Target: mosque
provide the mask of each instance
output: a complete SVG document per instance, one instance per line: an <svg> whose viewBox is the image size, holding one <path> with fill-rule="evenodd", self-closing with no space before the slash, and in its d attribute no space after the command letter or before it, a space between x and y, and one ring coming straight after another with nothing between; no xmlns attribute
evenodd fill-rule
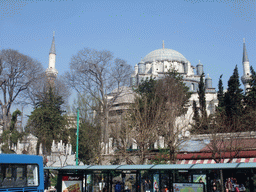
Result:
<svg viewBox="0 0 256 192"><path fill-rule="evenodd" d="M134 71L130 78L130 87L121 87L121 94L120 92L120 88L112 91L108 96L113 98L115 94L120 94L114 103L110 111L109 116L110 118L109 123L110 129L115 132L118 132L118 127L122 127L121 124L123 119L122 114L127 110L129 110L129 105L133 102L134 98L134 93L132 88L138 86L141 81L151 77L157 79L163 78L165 74L174 69L182 76L184 82L189 89L192 94L189 103L189 107L187 113L181 117L177 118L176 123L179 123L186 127L185 131L183 132L185 136L190 136L189 130L191 125L189 124L193 123L193 101L196 101L197 105L199 105L199 100L197 92L200 80L200 76L205 73L203 65L200 61L196 66L192 65L188 59L176 50L165 48L164 41L161 49L157 49L151 52L144 57L139 63L134 66ZM204 77L205 85L206 110L208 115L215 113L215 109L218 104L217 93L216 89L212 85L212 80L208 75ZM243 47L243 57L242 61L243 67L243 75L241 79L244 85L245 89L249 87L248 83L250 78L250 66L245 44L244 40ZM155 144L155 148L164 148L164 138L160 138ZM137 149L136 142L132 142L131 147L133 149ZM113 150L109 149L109 153L114 152ZM111 146L111 138L110 140L109 146Z"/></svg>
<svg viewBox="0 0 256 192"><path fill-rule="evenodd" d="M195 100L199 106L199 101L197 91L200 80L200 76L204 73L203 63L199 62L196 66L193 66L188 59L176 50L165 48L164 41L162 47L163 48L154 50L145 56L139 63L134 66L134 71L130 78L130 87L122 87L118 90L114 90L107 96L112 99L114 95L119 94L117 98L114 102L109 112L109 126L112 131L118 131L117 129L121 127L124 112L129 109L129 105L134 102L134 96L133 87L138 86L141 81L151 77L158 79L163 78L165 74L174 69L183 77L184 82L192 93L190 100L190 106L188 109L187 114L177 120L184 123L184 119L189 131L189 125L192 121L193 112L192 105L193 100ZM69 164L75 163L75 157L71 150L72 146L69 144L66 145L61 142L55 144L53 141L52 150L52 154L48 158L48 165L58 164L57 158L63 157L64 158L69 157L65 160ZM215 113L215 107L218 103L216 89L212 85L212 79L208 76L204 77L206 90L205 89L206 97L206 106L208 115ZM56 58L55 41L55 37L54 34L49 54L49 63L46 72L47 77L50 82L54 83L58 73L57 69L55 67ZM245 41L243 44L243 57L242 61L243 67L243 75L241 79L244 85L245 89L249 87L250 73L250 66L245 44ZM17 153L21 153L22 149L26 148L25 146L30 144L32 142L35 149L36 138L33 139L29 139L29 142L19 143L16 148ZM113 155L115 150L112 144L113 139L110 135L108 145L105 145L108 149L104 155ZM160 137L153 147L157 148L164 148L164 138ZM130 144L130 149L138 149L135 141ZM34 148L33 153L35 153ZM59 154L61 150L61 155Z"/></svg>
<svg viewBox="0 0 256 192"><path fill-rule="evenodd" d="M166 48L163 41L163 48L155 50L146 55L139 63L134 66L134 72L131 76L131 86L137 86L141 81L151 77L157 79L163 78L165 74L169 71L176 70L183 78L184 82L189 89L192 94L190 101L192 102L194 99L198 104L198 97L197 93L198 87L200 81L200 77L204 72L203 68L203 64L199 61L195 68L182 54L175 50ZM218 104L216 90L212 86L212 80L209 76L203 79L205 79L207 109L208 114L214 113L214 106Z"/></svg>
<svg viewBox="0 0 256 192"><path fill-rule="evenodd" d="M130 87L122 87L123 91L116 100L109 113L114 115L116 111L121 112L121 113L128 109L128 105L132 103L134 99L132 88L138 86L141 81L151 77L155 79L160 79L164 77L169 71L176 70L183 78L184 82L189 89L192 94L189 103L190 107L188 109L187 114L182 118L186 119L186 123L187 125L192 122L193 112L192 105L194 99L199 106L199 101L197 92L200 79L201 75L204 73L203 64L199 61L195 68L182 54L175 50L166 48L163 41L163 45L161 49L157 49L151 52L144 57L139 63L134 66L134 71L130 78ZM218 103L216 89L212 87L212 80L209 75L205 78L204 76L206 91L205 89L206 102L206 106L208 115L214 113L215 107ZM115 90L109 95L114 95L118 92ZM184 120L180 118L180 122Z"/></svg>

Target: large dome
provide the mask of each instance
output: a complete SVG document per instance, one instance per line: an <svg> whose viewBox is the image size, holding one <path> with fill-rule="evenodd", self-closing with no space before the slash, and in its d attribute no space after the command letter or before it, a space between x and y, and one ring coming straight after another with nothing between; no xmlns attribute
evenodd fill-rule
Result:
<svg viewBox="0 0 256 192"><path fill-rule="evenodd" d="M158 49L151 52L147 55L145 56L143 60L145 63L148 62L159 61L167 60L172 61L178 61L186 63L187 61L187 59L180 53L174 50L170 49L162 48L163 49Z"/></svg>

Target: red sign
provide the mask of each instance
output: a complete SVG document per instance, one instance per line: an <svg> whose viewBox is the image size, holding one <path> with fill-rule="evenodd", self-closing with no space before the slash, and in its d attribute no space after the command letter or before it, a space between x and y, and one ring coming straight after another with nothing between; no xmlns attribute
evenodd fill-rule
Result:
<svg viewBox="0 0 256 192"><path fill-rule="evenodd" d="M67 176L62 176L62 181L76 181L81 180L84 178L81 176L69 176L65 175Z"/></svg>

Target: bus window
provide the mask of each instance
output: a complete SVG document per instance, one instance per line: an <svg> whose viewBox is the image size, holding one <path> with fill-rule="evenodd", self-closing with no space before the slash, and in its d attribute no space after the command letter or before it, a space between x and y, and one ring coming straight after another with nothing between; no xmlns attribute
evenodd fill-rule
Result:
<svg viewBox="0 0 256 192"><path fill-rule="evenodd" d="M0 186L4 178L3 170L4 171L2 164L1 166L0 164Z"/></svg>
<svg viewBox="0 0 256 192"><path fill-rule="evenodd" d="M16 178L21 178L25 177L24 173L25 171L25 167L23 166L17 166L16 170L17 174L16 172Z"/></svg>
<svg viewBox="0 0 256 192"><path fill-rule="evenodd" d="M10 178L14 177L13 172L14 171L14 167L11 165L7 165L5 173L5 178Z"/></svg>
<svg viewBox="0 0 256 192"><path fill-rule="evenodd" d="M38 184L38 166L36 165L27 165L27 185L30 186L38 186L39 182Z"/></svg>

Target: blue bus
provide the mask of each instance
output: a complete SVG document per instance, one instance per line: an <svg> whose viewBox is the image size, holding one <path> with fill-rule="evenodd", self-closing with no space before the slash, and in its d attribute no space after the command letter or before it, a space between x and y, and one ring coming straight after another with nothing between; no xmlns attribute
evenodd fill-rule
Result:
<svg viewBox="0 0 256 192"><path fill-rule="evenodd" d="M43 192L44 190L44 180L43 163L43 159L41 156L29 155L6 154L0 154L0 192L2 191L33 192Z"/></svg>

